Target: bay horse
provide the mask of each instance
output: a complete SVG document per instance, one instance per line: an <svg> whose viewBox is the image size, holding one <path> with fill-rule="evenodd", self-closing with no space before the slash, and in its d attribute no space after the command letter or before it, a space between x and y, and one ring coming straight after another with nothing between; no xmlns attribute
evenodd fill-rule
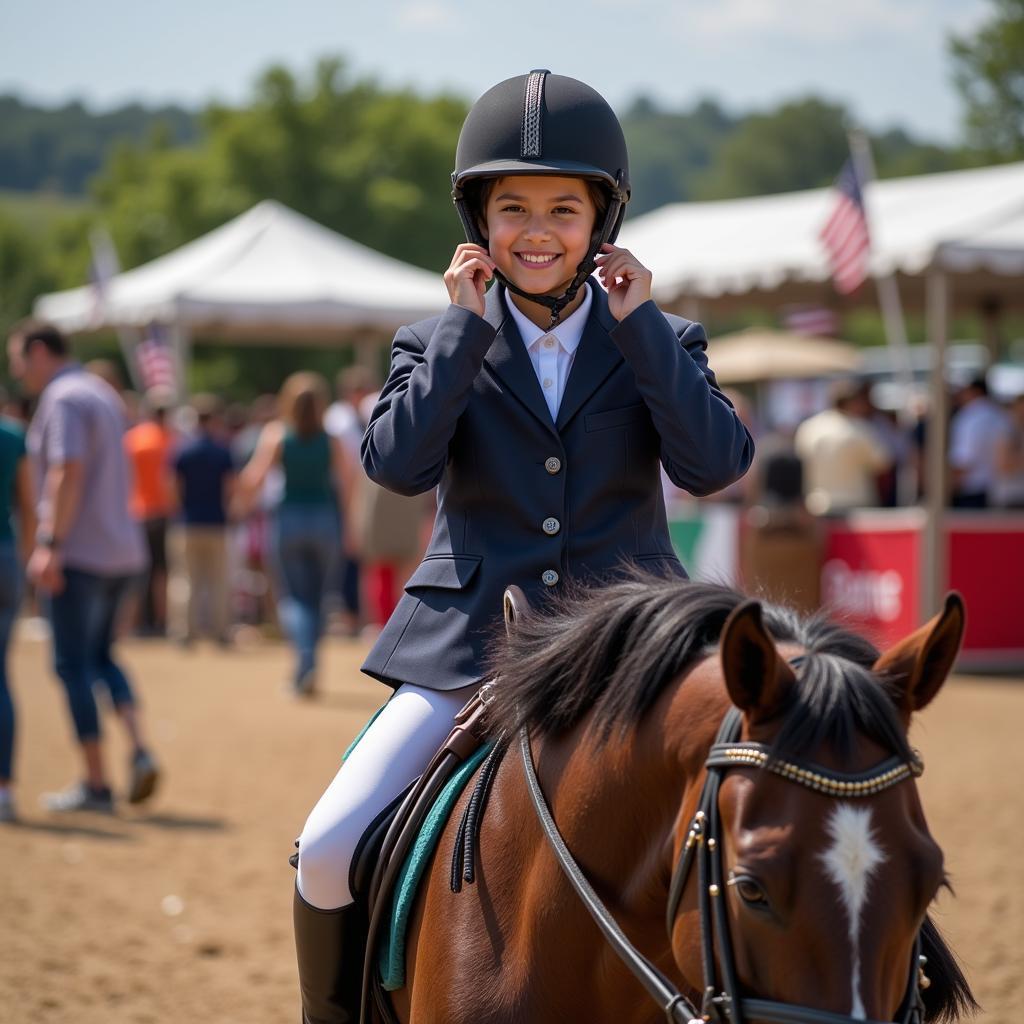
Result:
<svg viewBox="0 0 1024 1024"><path fill-rule="evenodd" d="M458 821L471 794L461 796L422 884L407 941L406 986L391 996L399 1020L427 1024L695 1021L745 1022L952 1021L978 1009L968 984L926 911L945 881L942 853L928 829L914 779L922 767L906 736L912 714L934 699L954 664L964 629L963 603L953 594L933 620L885 653L821 615L807 618L714 584L635 576L520 618L495 651L489 716L503 738L484 811L470 883L453 893L451 870ZM568 879L538 818L524 769L527 758L536 763L541 798L583 876L632 948L679 998L672 1007L658 1006L610 944ZM733 708L737 736L720 731ZM692 871L694 847L705 859Z"/></svg>

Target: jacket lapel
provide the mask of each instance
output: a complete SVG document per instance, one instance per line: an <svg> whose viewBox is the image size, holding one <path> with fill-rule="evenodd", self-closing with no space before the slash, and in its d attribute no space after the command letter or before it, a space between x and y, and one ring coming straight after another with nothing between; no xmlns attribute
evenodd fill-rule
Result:
<svg viewBox="0 0 1024 1024"><path fill-rule="evenodd" d="M529 356L514 320L507 312L501 286L496 284L486 294L484 319L494 327L497 334L485 357L485 362L490 369L531 413L554 433L555 428Z"/></svg>
<svg viewBox="0 0 1024 1024"><path fill-rule="evenodd" d="M592 283L592 306L570 373L560 405L557 420L557 429L562 431L575 414L604 381L624 360L608 333L618 324L609 312L606 293L598 284ZM528 368L533 371L527 356Z"/></svg>

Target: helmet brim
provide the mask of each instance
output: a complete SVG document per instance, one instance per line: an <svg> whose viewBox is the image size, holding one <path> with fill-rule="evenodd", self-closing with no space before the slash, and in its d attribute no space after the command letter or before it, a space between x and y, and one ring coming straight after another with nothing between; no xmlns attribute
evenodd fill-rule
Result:
<svg viewBox="0 0 1024 1024"><path fill-rule="evenodd" d="M553 159L549 160L503 159L476 165L459 172L454 178L454 186L459 187L470 180L495 177L532 175L578 177L599 181L614 189L618 189L618 182L607 172L592 165L573 161Z"/></svg>

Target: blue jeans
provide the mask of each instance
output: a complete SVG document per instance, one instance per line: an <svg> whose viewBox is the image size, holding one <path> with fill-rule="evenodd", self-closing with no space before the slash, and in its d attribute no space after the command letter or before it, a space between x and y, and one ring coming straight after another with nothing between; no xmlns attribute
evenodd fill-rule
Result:
<svg viewBox="0 0 1024 1024"><path fill-rule="evenodd" d="M272 534L272 551L277 580L279 618L297 654L295 677L296 683L316 667L316 648L323 631L322 607L324 594L331 579L340 549L340 520L333 507L324 505L282 505L277 512Z"/></svg>
<svg viewBox="0 0 1024 1024"><path fill-rule="evenodd" d="M21 592L21 569L16 556L14 544L10 542L0 542L0 779L12 779L12 772L15 731L15 711L8 685L7 672L7 649L14 621L18 610Z"/></svg>
<svg viewBox="0 0 1024 1024"><path fill-rule="evenodd" d="M98 681L104 684L115 707L135 704L134 697L128 679L112 657L112 647L117 611L127 593L136 585L136 576L101 576L74 569L64 569L65 586L61 593L53 596L49 603L53 637L55 670L64 685L77 737L80 742L99 738L101 729L92 685Z"/></svg>

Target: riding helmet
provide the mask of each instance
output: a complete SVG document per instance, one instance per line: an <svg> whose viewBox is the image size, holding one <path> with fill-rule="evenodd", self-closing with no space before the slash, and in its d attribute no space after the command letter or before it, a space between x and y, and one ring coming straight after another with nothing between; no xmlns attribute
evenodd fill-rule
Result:
<svg viewBox="0 0 1024 1024"><path fill-rule="evenodd" d="M594 259L604 242L613 242L620 228L630 194L628 158L624 135L616 115L600 94L583 82L541 69L503 81L486 92L472 107L460 132L452 181L452 197L469 241L486 248L472 194L475 181L511 175L543 175L580 177L598 182L608 193L607 209L595 227L588 252L563 296L534 295L521 290L496 270L496 275L509 290L551 309L553 324L595 268Z"/></svg>

